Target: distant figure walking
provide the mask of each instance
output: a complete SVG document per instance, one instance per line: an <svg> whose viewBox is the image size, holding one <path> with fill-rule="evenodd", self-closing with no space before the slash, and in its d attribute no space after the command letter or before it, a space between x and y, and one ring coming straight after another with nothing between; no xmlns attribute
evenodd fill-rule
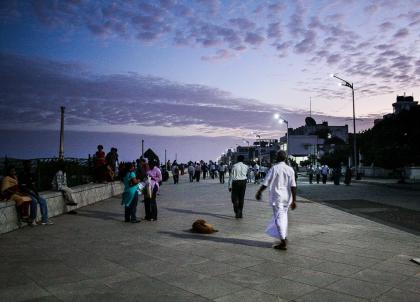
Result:
<svg viewBox="0 0 420 302"><path fill-rule="evenodd" d="M201 171L201 167L200 163L197 162L195 165L194 173L196 181L199 182L200 180Z"/></svg>
<svg viewBox="0 0 420 302"><path fill-rule="evenodd" d="M329 167L327 165L323 165L321 168L322 181L324 185L325 184L326 184L329 172Z"/></svg>
<svg viewBox="0 0 420 302"><path fill-rule="evenodd" d="M225 175L227 166L223 163L220 163L219 166L219 180L221 184L224 184L225 182Z"/></svg>
<svg viewBox="0 0 420 302"><path fill-rule="evenodd" d="M172 172L174 184L178 184L179 180L179 176L180 172L179 167L176 160L175 160L172 165L171 172Z"/></svg>
<svg viewBox="0 0 420 302"><path fill-rule="evenodd" d="M277 153L277 158L278 164L274 165L269 171L261 186L256 194L256 199L261 200L262 192L267 188L269 188L269 202L273 209L273 218L266 231L267 234L280 240L280 242L273 245L273 248L283 250L287 249L288 214L289 206L293 211L296 207L296 186L295 171L285 163L287 156L285 152L282 150Z"/></svg>
<svg viewBox="0 0 420 302"><path fill-rule="evenodd" d="M318 185L321 179L321 170L319 166L320 165L318 165L315 170L316 180L316 181Z"/></svg>
<svg viewBox="0 0 420 302"><path fill-rule="evenodd" d="M244 157L243 155L239 155L237 159L237 163L233 165L229 179L228 187L231 194L231 198L236 218L243 218L243 209L247 180L247 176L248 166L243 163Z"/></svg>
<svg viewBox="0 0 420 302"><path fill-rule="evenodd" d="M189 181L192 182L194 181L194 173L195 171L194 166L192 162L190 162L188 166L188 170L187 168L189 176Z"/></svg>
<svg viewBox="0 0 420 302"><path fill-rule="evenodd" d="M313 182L314 170L312 164L309 168L307 174L308 172L309 179L309 183L312 184Z"/></svg>

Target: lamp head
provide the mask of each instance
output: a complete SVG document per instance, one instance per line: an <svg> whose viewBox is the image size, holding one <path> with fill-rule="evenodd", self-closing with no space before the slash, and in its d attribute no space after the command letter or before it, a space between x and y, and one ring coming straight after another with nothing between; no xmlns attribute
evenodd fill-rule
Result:
<svg viewBox="0 0 420 302"><path fill-rule="evenodd" d="M277 113L275 113L274 116L275 119L279 119L280 117L281 116Z"/></svg>

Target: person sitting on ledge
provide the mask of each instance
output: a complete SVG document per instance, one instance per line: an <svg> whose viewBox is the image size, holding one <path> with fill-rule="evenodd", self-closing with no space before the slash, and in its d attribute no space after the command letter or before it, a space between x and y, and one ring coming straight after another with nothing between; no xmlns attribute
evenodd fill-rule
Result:
<svg viewBox="0 0 420 302"><path fill-rule="evenodd" d="M58 164L58 170L55 175L52 182L52 186L53 190L60 191L62 192L67 206L77 206L77 204L74 200L73 195L72 197L73 190L68 187L67 184L67 178L65 170L65 165L64 161L59 161ZM74 214L75 212L74 211L70 211L70 213Z"/></svg>
<svg viewBox="0 0 420 302"><path fill-rule="evenodd" d="M37 213L37 204L39 204L41 213L41 225L50 225L55 224L48 219L48 208L46 200L40 196L35 186L36 180L35 176L31 172L31 163L28 159L23 162L24 169L23 173L19 175L19 179L21 191L29 195L32 199L31 208L31 212Z"/></svg>
<svg viewBox="0 0 420 302"><path fill-rule="evenodd" d="M28 215L29 207L33 201L31 197L27 194L20 192L19 188L18 179L16 174L16 170L14 166L9 166L6 172L6 176L2 179L1 186L1 197L4 199L14 201L16 205L17 216L18 220L18 224L20 227L22 221L26 222L30 225L36 225L35 219L36 213L31 212L31 216Z"/></svg>

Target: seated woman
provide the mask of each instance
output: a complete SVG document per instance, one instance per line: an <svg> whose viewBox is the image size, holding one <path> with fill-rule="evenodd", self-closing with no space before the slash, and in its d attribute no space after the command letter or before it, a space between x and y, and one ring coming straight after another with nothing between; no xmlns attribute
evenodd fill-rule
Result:
<svg viewBox="0 0 420 302"><path fill-rule="evenodd" d="M1 194L3 198L14 201L16 206L19 227L22 221L28 222L31 225L36 225L35 219L36 217L36 212L31 211L31 215L32 216L28 217L29 207L33 201L34 202L30 196L21 192L20 191L15 167L10 165L7 169L7 175L2 179L1 188Z"/></svg>

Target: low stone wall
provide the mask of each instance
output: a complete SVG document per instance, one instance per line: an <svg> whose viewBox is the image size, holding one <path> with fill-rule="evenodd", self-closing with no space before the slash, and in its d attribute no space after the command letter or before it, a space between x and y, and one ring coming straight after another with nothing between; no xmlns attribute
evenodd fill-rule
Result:
<svg viewBox="0 0 420 302"><path fill-rule="evenodd" d="M48 211L49 217L56 216L78 208L79 208L101 201L122 193L124 188L123 183L119 182L113 182L101 184L90 184L72 187L74 200L78 205L74 207L67 207L65 203L62 192L50 191L41 192L41 196L46 199L48 206ZM5 202L0 202L0 234L12 231L18 228L16 211L14 202L7 201ZM39 207L38 205L37 220L40 220L41 215Z"/></svg>

